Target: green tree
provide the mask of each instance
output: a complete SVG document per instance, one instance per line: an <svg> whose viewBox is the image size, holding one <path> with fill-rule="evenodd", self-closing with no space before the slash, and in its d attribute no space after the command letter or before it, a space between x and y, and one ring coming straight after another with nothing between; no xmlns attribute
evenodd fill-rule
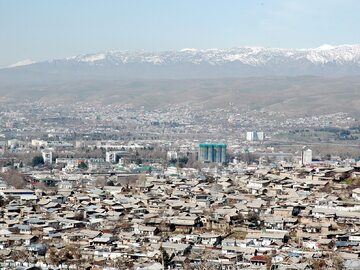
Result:
<svg viewBox="0 0 360 270"><path fill-rule="evenodd" d="M44 160L42 156L40 155L38 156L34 156L32 160L32 166L36 166L44 164Z"/></svg>
<svg viewBox="0 0 360 270"><path fill-rule="evenodd" d="M177 159L172 158L172 159L169 160L169 164L171 164L175 165L177 163Z"/></svg>
<svg viewBox="0 0 360 270"><path fill-rule="evenodd" d="M137 158L135 161L135 162L137 165L141 165L143 163L141 158Z"/></svg>
<svg viewBox="0 0 360 270"><path fill-rule="evenodd" d="M178 165L181 169L182 168L187 164L189 159L186 157L182 157L178 159Z"/></svg>
<svg viewBox="0 0 360 270"><path fill-rule="evenodd" d="M84 169L84 170L88 169L88 165L84 162L82 162L78 164L78 168L80 169Z"/></svg>

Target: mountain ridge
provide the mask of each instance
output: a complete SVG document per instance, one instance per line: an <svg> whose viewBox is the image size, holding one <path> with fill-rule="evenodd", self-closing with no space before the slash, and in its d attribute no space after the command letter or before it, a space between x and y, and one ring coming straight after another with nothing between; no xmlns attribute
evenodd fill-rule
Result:
<svg viewBox="0 0 360 270"><path fill-rule="evenodd" d="M131 50L106 51L95 53L82 54L70 57L46 60L44 61L34 61L27 59L18 62L9 66L1 68L5 69L42 63L52 63L62 61L69 61L89 63L97 63L101 64L104 60L117 62L125 64L133 62L143 62L155 64L165 64L171 62L192 62L190 63L208 62L212 64L222 64L225 62L239 61L245 64L254 65L259 63L263 64L273 58L282 57L299 60L300 59L306 59L313 63L320 63L348 61L355 61L360 64L360 44L355 44L351 45L347 44L334 46L325 44L316 48L304 48L300 49L284 48L274 48L251 46L238 47L226 49L204 49L186 48L178 50L172 50L155 52L140 50L129 51ZM260 57L264 57L258 61L251 61L251 59L255 59Z"/></svg>
<svg viewBox="0 0 360 270"><path fill-rule="evenodd" d="M26 81L66 79L70 80L87 79L179 79L218 78L235 78L257 76L301 76L305 75L324 76L347 76L360 75L360 45L342 45L336 46L324 45L317 48L309 49L298 49L251 47L243 47L227 49L193 49L189 48L175 51L150 52L142 51L112 51L89 54L85 54L59 59L54 59L35 63L29 60L19 62L6 68L0 69L0 80L5 81L9 80Z"/></svg>

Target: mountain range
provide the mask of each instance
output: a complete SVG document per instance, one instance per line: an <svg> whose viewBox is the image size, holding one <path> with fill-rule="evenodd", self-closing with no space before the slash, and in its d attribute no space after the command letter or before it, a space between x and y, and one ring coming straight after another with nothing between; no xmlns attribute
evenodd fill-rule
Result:
<svg viewBox="0 0 360 270"><path fill-rule="evenodd" d="M0 70L0 103L35 100L56 103L60 102L67 103L78 101L124 104L153 108L168 106L174 104L186 104L198 109L221 108L234 104L239 108L266 109L299 115L333 113L340 111L360 115L360 45L349 45L335 46L325 45L315 49L284 49L253 47L248 47L229 49L208 49L204 50L190 49L161 52L128 51L108 52L82 55L60 59L37 62L25 60Z"/></svg>
<svg viewBox="0 0 360 270"><path fill-rule="evenodd" d="M5 68L0 69L0 81L33 82L51 80L118 79L195 79L218 78L234 78L270 76L302 76L306 75L317 76L345 76L360 75L360 45L342 45L338 46L324 45L317 48L307 49L266 48L262 47L246 47L227 49L184 49L176 51L153 52L137 51L114 51L80 55L72 57L36 62L25 60Z"/></svg>

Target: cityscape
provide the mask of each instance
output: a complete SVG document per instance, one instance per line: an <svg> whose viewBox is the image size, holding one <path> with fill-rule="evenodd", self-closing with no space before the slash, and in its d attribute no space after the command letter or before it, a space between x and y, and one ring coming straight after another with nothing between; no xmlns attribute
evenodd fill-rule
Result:
<svg viewBox="0 0 360 270"><path fill-rule="evenodd" d="M119 269L150 270L181 269L232 270L323 270L360 269L360 38L357 33L359 1L266 1L170 1L88 1L0 0L0 24L4 26L0 63L0 270L115 270Z"/></svg>
<svg viewBox="0 0 360 270"><path fill-rule="evenodd" d="M111 269L204 269L313 269L323 264L329 269L357 265L357 247L360 243L358 230L360 198L359 120L346 113L298 118L274 112L252 111L239 111L235 109L217 109L203 113L182 106L152 110L113 106L92 106L88 104L56 105L37 102L18 104L4 104L0 112L1 172L1 267L5 269L35 265L44 269L80 269L84 266ZM307 133L310 137L303 135L301 140L293 135ZM316 142L313 137L318 133L319 138Z"/></svg>

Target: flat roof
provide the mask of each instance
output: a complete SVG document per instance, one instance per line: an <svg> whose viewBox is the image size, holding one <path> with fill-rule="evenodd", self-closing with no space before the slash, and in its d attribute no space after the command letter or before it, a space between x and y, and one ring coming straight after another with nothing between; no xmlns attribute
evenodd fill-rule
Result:
<svg viewBox="0 0 360 270"><path fill-rule="evenodd" d="M215 147L226 148L227 146L227 144L223 144L209 143L202 143L198 145L200 146L198 147Z"/></svg>

